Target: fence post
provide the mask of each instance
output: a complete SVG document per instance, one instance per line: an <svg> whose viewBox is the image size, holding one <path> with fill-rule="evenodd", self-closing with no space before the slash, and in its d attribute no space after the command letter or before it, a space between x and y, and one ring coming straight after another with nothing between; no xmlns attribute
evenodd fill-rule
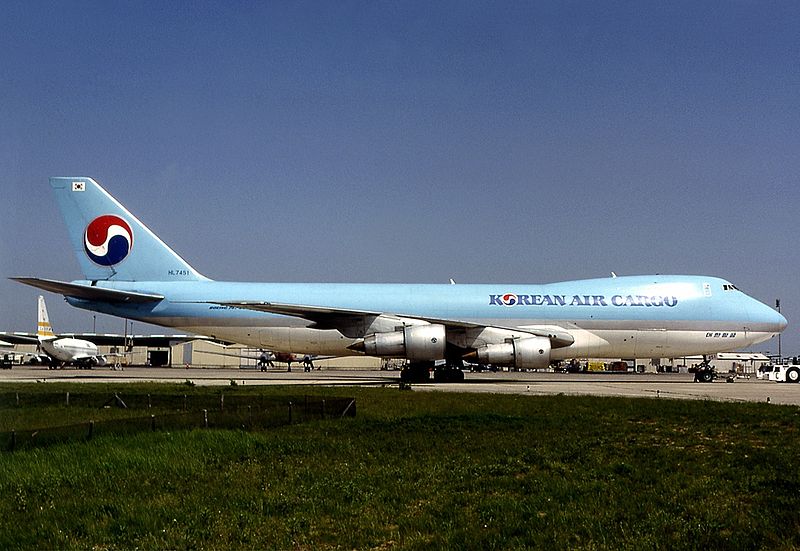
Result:
<svg viewBox="0 0 800 551"><path fill-rule="evenodd" d="M155 432L156 428L155 415L152 415L151 413L151 431Z"/></svg>
<svg viewBox="0 0 800 551"><path fill-rule="evenodd" d="M248 405L247 407L248 411L248 415L249 423L250 428L252 429L253 424L252 415L252 406Z"/></svg>
<svg viewBox="0 0 800 551"><path fill-rule="evenodd" d="M184 399L184 405L183 410L186 411L188 410L187 405L187 396L185 393L183 397Z"/></svg>
<svg viewBox="0 0 800 551"><path fill-rule="evenodd" d="M355 416L356 412L356 403L355 399L352 399L348 404L347 406L341 415L342 418L346 416L352 407L353 412L352 416Z"/></svg>
<svg viewBox="0 0 800 551"><path fill-rule="evenodd" d="M13 430L11 431L11 435L10 450L12 451L15 449L16 445L16 432L17 431Z"/></svg>
<svg viewBox="0 0 800 551"><path fill-rule="evenodd" d="M89 422L88 435L88 439L91 440L93 436L94 428L94 421L92 420L90 421Z"/></svg>
<svg viewBox="0 0 800 551"><path fill-rule="evenodd" d="M16 396L16 405L19 406L19 394L17 391Z"/></svg>
<svg viewBox="0 0 800 551"><path fill-rule="evenodd" d="M322 403L322 419L325 419L326 417L326 402L323 398Z"/></svg>
<svg viewBox="0 0 800 551"><path fill-rule="evenodd" d="M291 401L288 403L289 423L290 424L294 423L293 422L293 405Z"/></svg>
<svg viewBox="0 0 800 551"><path fill-rule="evenodd" d="M224 411L224 393L221 393L220 398L220 411Z"/></svg>
<svg viewBox="0 0 800 551"><path fill-rule="evenodd" d="M70 394L68 390L66 393L66 406L69 406L69 402Z"/></svg>
<svg viewBox="0 0 800 551"><path fill-rule="evenodd" d="M208 413L207 409L203 409L204 427L204 428L208 428Z"/></svg>
<svg viewBox="0 0 800 551"><path fill-rule="evenodd" d="M151 395L149 394L147 394L148 402L148 408L149 410L152 406L151 399Z"/></svg>

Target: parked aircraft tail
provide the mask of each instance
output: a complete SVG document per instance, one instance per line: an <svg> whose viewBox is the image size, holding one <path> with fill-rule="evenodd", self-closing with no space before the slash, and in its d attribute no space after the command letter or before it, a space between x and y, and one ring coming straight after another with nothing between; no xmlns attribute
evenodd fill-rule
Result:
<svg viewBox="0 0 800 551"><path fill-rule="evenodd" d="M44 297L39 294L38 301L38 314L37 337L40 342L55 339L56 337L52 329L45 303Z"/></svg>
<svg viewBox="0 0 800 551"><path fill-rule="evenodd" d="M50 182L67 226L71 243L85 278L91 280L134 281L182 281L207 279L193 268L90 177L51 177Z"/></svg>

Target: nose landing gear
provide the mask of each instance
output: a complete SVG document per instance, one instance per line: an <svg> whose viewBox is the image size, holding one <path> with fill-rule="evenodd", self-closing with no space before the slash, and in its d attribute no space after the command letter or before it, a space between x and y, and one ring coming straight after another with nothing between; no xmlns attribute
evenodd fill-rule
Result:
<svg viewBox="0 0 800 551"><path fill-rule="evenodd" d="M707 356L704 356L702 362L697 367L694 372L694 382L711 383L717 377L716 368L712 365L711 365Z"/></svg>

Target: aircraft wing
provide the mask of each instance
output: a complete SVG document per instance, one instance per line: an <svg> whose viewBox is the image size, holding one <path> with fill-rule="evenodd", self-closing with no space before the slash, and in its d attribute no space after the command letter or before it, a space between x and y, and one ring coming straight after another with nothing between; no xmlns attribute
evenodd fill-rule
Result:
<svg viewBox="0 0 800 551"><path fill-rule="evenodd" d="M269 302L221 302L217 304L271 313L297 317L314 322L316 329L336 329L341 325L354 323L370 317L376 317L384 314L379 311L355 310L337 308Z"/></svg>
<svg viewBox="0 0 800 551"><path fill-rule="evenodd" d="M11 344L34 344L38 343L38 339L35 333L20 333L4 332L0 332L0 338L7 342Z"/></svg>
<svg viewBox="0 0 800 551"><path fill-rule="evenodd" d="M88 341L101 346L120 346L131 343L137 346L162 347L199 340L224 344L229 344L200 335L183 334L179 335L134 335L83 333L59 333L59 338L74 338ZM35 344L39 342L35 333L0 332L0 339L12 344Z"/></svg>
<svg viewBox="0 0 800 551"><path fill-rule="evenodd" d="M120 346L131 343L135 346L162 347L191 342L198 340L214 342L219 342L204 336L198 335L181 334L177 335L135 335L109 334L85 333L59 333L59 337L64 337L75 338L89 341L100 346Z"/></svg>
<svg viewBox="0 0 800 551"><path fill-rule="evenodd" d="M474 329L493 328L518 333L526 333L530 335L549 338L554 348L566 347L574 343L574 337L567 331L551 329L510 327L493 325L489 326L474 322L419 316L413 316L387 312L361 310L267 302L246 302L220 302L216 304L297 317L313 322L316 329L338 329L369 326L372 321L379 317L384 316L401 319L418 320L429 323L443 325L451 330L458 329Z"/></svg>
<svg viewBox="0 0 800 551"><path fill-rule="evenodd" d="M364 336L359 333L359 329L382 315L379 311L354 310L337 308L268 302L238 301L213 302L217 304L252 310L301 318L312 322L315 329L334 329L339 330L344 334L354 338Z"/></svg>

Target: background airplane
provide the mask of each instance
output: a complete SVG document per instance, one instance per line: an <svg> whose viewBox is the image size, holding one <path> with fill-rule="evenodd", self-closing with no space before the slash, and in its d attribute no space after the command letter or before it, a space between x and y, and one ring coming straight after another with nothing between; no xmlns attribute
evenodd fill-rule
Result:
<svg viewBox="0 0 800 551"><path fill-rule="evenodd" d="M205 350L205 354L215 355L238 358L242 360L254 361L261 371L266 371L268 367L275 367L275 362L287 364L287 371L291 373L291 366L293 363L302 364L306 367L313 367L313 361L333 358L335 356L324 356L305 354L299 354L261 349L255 354L248 354L225 352L213 351ZM214 342L225 349L225 344L214 341L208 341Z"/></svg>
<svg viewBox="0 0 800 551"><path fill-rule="evenodd" d="M49 319L44 298L41 294L38 298L38 318L37 341L41 350L49 357L49 364L51 368L60 367L67 364L75 364L90 367L94 365L105 365L107 357L98 353L97 345L87 340L69 337L58 337L54 334Z"/></svg>
<svg viewBox="0 0 800 551"><path fill-rule="evenodd" d="M38 299L37 333L17 332L0 332L0 338L6 340L0 342L0 348L9 348L19 344L37 344L37 353L30 353L22 355L14 354L28 363L47 363L52 367L73 364L90 367L97 365L105 365L110 357L121 357L126 354L115 353L99 354L97 345L124 347L128 352L135 346L163 347L198 340L210 340L200 335L136 335L77 333L63 333L57 336L52 329L44 298L41 294Z"/></svg>
<svg viewBox="0 0 800 551"><path fill-rule="evenodd" d="M746 295L726 280L710 276L664 275L630 276L535 285L528 284L454 285L252 283L213 281L196 271L91 178L50 178L51 185L67 226L72 245L85 279L69 282L27 277L15 280L63 295L72 306L204 334L220 340L294 353L342 356L357 354L408 359L410 363L402 376L407 380L425 380L434 362L445 360L445 367L435 374L441 380L463 380L462 363L465 358L479 363L524 368L547 368L552 361L575 358L671 358L736 350L767 340L785 329L787 322L777 311Z"/></svg>

